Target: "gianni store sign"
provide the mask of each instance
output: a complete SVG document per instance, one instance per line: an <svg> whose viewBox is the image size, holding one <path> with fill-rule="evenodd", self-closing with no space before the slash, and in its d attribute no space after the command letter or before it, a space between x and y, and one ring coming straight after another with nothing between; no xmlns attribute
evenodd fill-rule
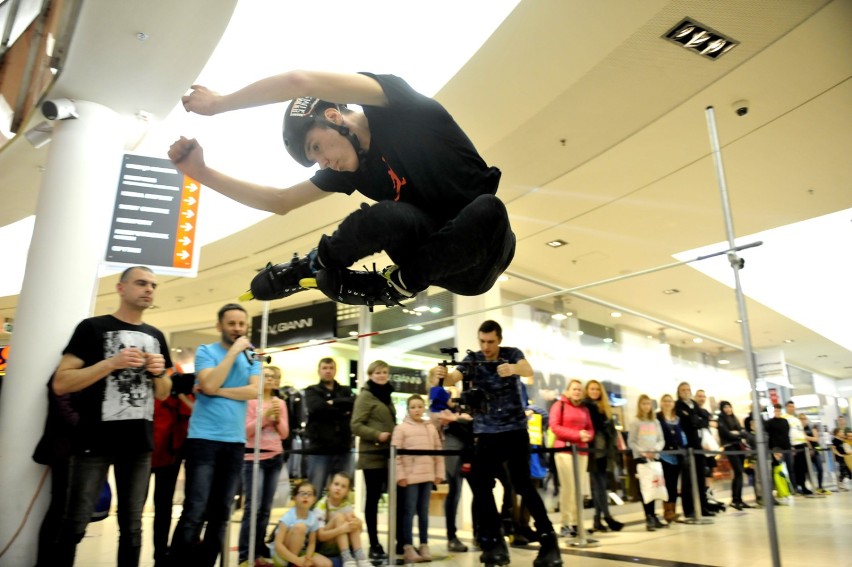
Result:
<svg viewBox="0 0 852 567"><path fill-rule="evenodd" d="M324 340L336 337L336 305L330 301L318 304L269 313L267 328L267 346L279 346L293 344L313 340ZM256 346L261 344L262 316L252 317L252 323L251 342Z"/></svg>

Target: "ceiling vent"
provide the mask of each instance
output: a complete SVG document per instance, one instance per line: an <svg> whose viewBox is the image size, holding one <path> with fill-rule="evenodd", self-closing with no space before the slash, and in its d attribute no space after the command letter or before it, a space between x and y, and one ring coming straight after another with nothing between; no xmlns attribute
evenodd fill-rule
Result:
<svg viewBox="0 0 852 567"><path fill-rule="evenodd" d="M685 18L662 37L688 50L715 61L740 43L727 37L698 22L689 18Z"/></svg>

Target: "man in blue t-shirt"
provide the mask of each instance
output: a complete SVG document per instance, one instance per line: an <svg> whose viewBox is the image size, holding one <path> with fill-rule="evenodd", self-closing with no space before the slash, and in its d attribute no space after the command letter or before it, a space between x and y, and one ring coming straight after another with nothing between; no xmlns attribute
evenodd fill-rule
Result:
<svg viewBox="0 0 852 567"><path fill-rule="evenodd" d="M248 328L248 316L246 310L238 304L227 304L219 310L216 328L221 334L220 342L200 346L196 351L195 370L199 389L197 393L185 446L186 458L185 466L186 478L183 510L173 536L169 556L171 565L214 566L222 548L226 526L230 518L232 500L239 486L244 459L246 408L246 401L257 397L260 372L260 365L249 353L252 346L246 335ZM202 528L206 520L207 526L200 544Z"/></svg>
<svg viewBox="0 0 852 567"><path fill-rule="evenodd" d="M305 257L262 270L251 283L251 297L268 301L315 286L335 301L354 305L397 304L434 284L461 295L478 295L488 290L513 259L515 241L504 204L495 195L502 172L487 165L465 133L440 103L413 90L403 79L390 75L295 71L267 78L227 95L219 95L199 85L182 100L187 111L207 115L291 100L284 120L284 143L291 156L305 168L317 164L321 168L312 178L284 190L252 184L222 175L206 165L198 142L183 137L171 146L169 156L181 171L222 194L254 208L284 214L334 193L360 193L378 203L364 204L345 219L331 236L323 235L318 246ZM380 272L348 270L356 261L384 250L394 263ZM350 111L344 103L360 104L360 112Z"/></svg>
<svg viewBox="0 0 852 567"><path fill-rule="evenodd" d="M481 562L498 565L509 565L509 552L500 529L500 518L493 495L496 472L506 465L512 486L517 494L521 495L535 522L541 546L539 553L533 563L534 567L557 567L562 565L557 538L541 498L531 481L530 470L530 448L525 401L521 399L520 376L533 376L533 371L520 349L502 346L502 328L496 321L488 320L481 324L478 331L480 351L470 353L450 372L443 366L436 366L430 372L447 385L452 385L469 377L472 388L480 391L479 403L473 404L475 446L471 472L471 485L474 497L474 517L479 518L478 540L483 551Z"/></svg>

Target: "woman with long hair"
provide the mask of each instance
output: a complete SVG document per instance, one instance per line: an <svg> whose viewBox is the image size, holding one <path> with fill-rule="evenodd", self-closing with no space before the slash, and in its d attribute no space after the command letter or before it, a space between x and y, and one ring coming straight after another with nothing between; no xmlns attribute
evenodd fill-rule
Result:
<svg viewBox="0 0 852 567"><path fill-rule="evenodd" d="M718 428L721 445L733 472L731 506L738 510L753 508L742 500L742 495L744 464L744 456L739 454L730 454L730 452L739 452L743 450L743 443L747 442L746 432L733 412L732 405L727 401L721 401L719 405L721 412L718 419Z"/></svg>
<svg viewBox="0 0 852 567"><path fill-rule="evenodd" d="M660 410L657 414L657 418L661 426L664 438L664 451L680 450L686 448L686 438L680 426L680 420L674 410L675 402L671 395L665 393L660 400ZM678 482L684 467L685 457L681 455L664 454L659 457L662 462L665 481L669 499L663 504L664 510L664 519L670 524L676 521L680 515L676 513L676 505L678 493ZM683 499L684 514L690 515L692 508ZM689 490L688 473L684 478L684 490Z"/></svg>
<svg viewBox="0 0 852 567"><path fill-rule="evenodd" d="M659 461L659 452L666 446L661 425L654 415L652 402L649 396L643 394L638 398L636 418L631 422L628 438L628 443L633 453L635 461L638 465L653 463ZM646 518L646 531L654 531L660 528L667 527L657 517L654 510L654 498L646 502L642 496L640 484L640 494Z"/></svg>
<svg viewBox="0 0 852 567"><path fill-rule="evenodd" d="M589 411L595 433L592 448L596 451L589 454L588 463L592 498L595 510L594 523L594 529L598 531L619 531L623 528L623 524L612 517L608 508L609 490L609 476L618 457L617 442L618 433L615 428L612 411L607 393L601 383L596 380L590 380L586 383L584 395L586 405ZM602 519L606 522L607 526L602 523Z"/></svg>
<svg viewBox="0 0 852 567"><path fill-rule="evenodd" d="M573 379L569 383L562 395L552 406L549 425L555 436L554 448L565 447L575 445L579 448L587 448L595 433L589 412L582 399L583 395L582 384L579 380ZM556 466L560 484L560 508L562 523L561 536L576 536L578 523L581 519L577 513L577 498L582 498L582 495L576 494L574 476L575 472L571 452L556 452ZM579 455L579 473L587 469L588 456L584 453Z"/></svg>
<svg viewBox="0 0 852 567"><path fill-rule="evenodd" d="M371 363L367 368L368 380L357 396L353 409L351 424L352 431L360 440L357 468L363 471L365 482L365 506L364 513L370 544L369 558L376 561L383 560L387 557L378 539L377 521L379 501L386 488L388 473L388 464L392 434L396 423L395 412L391 398L393 387L389 382L389 366L385 361L378 360Z"/></svg>

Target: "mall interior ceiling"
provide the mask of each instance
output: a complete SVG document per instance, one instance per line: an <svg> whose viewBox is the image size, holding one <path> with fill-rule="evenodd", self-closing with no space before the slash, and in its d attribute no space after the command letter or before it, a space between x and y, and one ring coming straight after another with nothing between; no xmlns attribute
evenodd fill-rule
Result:
<svg viewBox="0 0 852 567"><path fill-rule="evenodd" d="M501 289L509 299L533 297L672 263L674 254L727 239L704 110L714 106L724 158L736 235L746 235L852 208L852 46L852 0L721 0L714 2L667 0L632 2L611 1L522 2L437 96L471 137L486 160L504 172L498 195L506 202L517 238L517 253ZM310 205L294 216L268 218L235 235L203 247L198 278L162 277L154 309L146 320L167 331L207 328L217 308L243 291L259 267L309 249L358 203L341 195ZM733 289L685 266L559 295L567 309L587 320L613 327L612 310L625 312L617 323L656 337L662 332L672 344L717 353L743 343ZM83 2L65 66L51 94L106 102L121 111L161 106L164 115L194 77L167 77L140 92L122 85L122 76L165 65L164 52L142 52L116 35L137 28L140 17L160 38L179 31L187 19L143 16L106 0ZM790 364L837 379L852 379L852 352L758 302L747 300L754 349L782 348ZM0 211L0 226L34 213L47 147L38 149L16 138L0 151L0 200L15 205ZM687 17L738 44L721 55L708 57L662 37ZM107 313L116 307L115 275L102 279L94 312ZM318 294L304 293L270 304L277 310L317 300ZM216 40L188 47L187 59L205 60ZM14 319L17 296L0 298L0 317ZM761 269L759 248L744 253L748 268ZM790 270L804 269L799 259L808 250L790 250ZM148 4L153 15L173 4L164 0ZM536 302L537 310L553 309L554 296ZM838 261L849 262L848 243L839 246ZM257 315L263 306L255 301L248 306ZM560 240L568 243L555 249L547 243ZM815 290L801 289L801 302ZM808 266L819 281L819 266Z"/></svg>

